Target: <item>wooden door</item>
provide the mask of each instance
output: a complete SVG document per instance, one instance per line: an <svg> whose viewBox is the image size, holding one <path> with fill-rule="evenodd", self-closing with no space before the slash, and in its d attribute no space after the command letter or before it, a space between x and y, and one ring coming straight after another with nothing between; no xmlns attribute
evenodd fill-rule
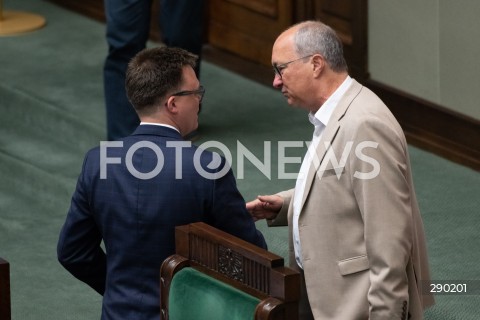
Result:
<svg viewBox="0 0 480 320"><path fill-rule="evenodd" d="M213 46L221 48L234 53L244 58L266 65L271 65L271 52L272 46L277 36L285 29L292 24L294 20L293 13L293 0L210 0L208 11L208 42Z"/></svg>

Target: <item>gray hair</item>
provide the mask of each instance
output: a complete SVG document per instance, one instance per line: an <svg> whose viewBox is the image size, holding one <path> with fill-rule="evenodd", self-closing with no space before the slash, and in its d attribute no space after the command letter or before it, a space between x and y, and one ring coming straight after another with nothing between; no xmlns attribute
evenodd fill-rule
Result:
<svg viewBox="0 0 480 320"><path fill-rule="evenodd" d="M343 53L343 46L341 41L336 32L330 27L318 21L306 21L295 25L299 27L294 36L294 43L296 52L300 56L305 56L319 53L323 56L330 67L333 71L338 72L349 71Z"/></svg>

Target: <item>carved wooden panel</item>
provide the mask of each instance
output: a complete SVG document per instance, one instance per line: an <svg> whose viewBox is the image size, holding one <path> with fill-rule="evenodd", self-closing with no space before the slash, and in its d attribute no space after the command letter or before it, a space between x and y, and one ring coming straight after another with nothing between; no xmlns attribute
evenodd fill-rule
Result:
<svg viewBox="0 0 480 320"><path fill-rule="evenodd" d="M160 272L161 304L162 319L168 319L169 288L175 273L185 267L191 267L205 274L261 300L256 308L255 319L272 320L298 320L298 302L300 295L300 274L296 271L284 266L284 259L279 256L202 222L198 222L187 225L175 227L175 240L176 254L169 256L162 264Z"/></svg>
<svg viewBox="0 0 480 320"><path fill-rule="evenodd" d="M222 274L228 278L238 281L254 289L270 295L270 288L269 284L270 280L269 263L260 263L232 249L210 240L204 238L195 234L190 234L189 250L190 260L204 267Z"/></svg>

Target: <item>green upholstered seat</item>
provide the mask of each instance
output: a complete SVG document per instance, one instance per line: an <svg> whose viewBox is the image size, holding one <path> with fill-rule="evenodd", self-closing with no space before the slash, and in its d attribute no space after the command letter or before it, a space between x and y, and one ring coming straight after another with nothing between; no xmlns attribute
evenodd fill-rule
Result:
<svg viewBox="0 0 480 320"><path fill-rule="evenodd" d="M239 320L254 319L255 309L261 300L257 298L249 295L227 284L221 282L213 278L190 267L186 267L177 272L173 278L170 289L168 305L169 315L169 320L187 320L191 319L200 320Z"/></svg>
<svg viewBox="0 0 480 320"><path fill-rule="evenodd" d="M160 308L162 320L298 320L298 304L300 293L300 274L296 271L284 266L284 259L279 256L202 222L175 227L175 239L176 253L166 258L162 263L160 270L160 287L161 293Z"/></svg>

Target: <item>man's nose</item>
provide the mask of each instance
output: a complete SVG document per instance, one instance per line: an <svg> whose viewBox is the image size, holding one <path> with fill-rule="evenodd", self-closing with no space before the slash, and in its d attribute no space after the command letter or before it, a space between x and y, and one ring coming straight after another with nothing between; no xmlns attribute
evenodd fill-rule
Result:
<svg viewBox="0 0 480 320"><path fill-rule="evenodd" d="M282 79L279 75L275 74L274 76L273 83L272 82L273 87L278 89L282 87L283 83Z"/></svg>

